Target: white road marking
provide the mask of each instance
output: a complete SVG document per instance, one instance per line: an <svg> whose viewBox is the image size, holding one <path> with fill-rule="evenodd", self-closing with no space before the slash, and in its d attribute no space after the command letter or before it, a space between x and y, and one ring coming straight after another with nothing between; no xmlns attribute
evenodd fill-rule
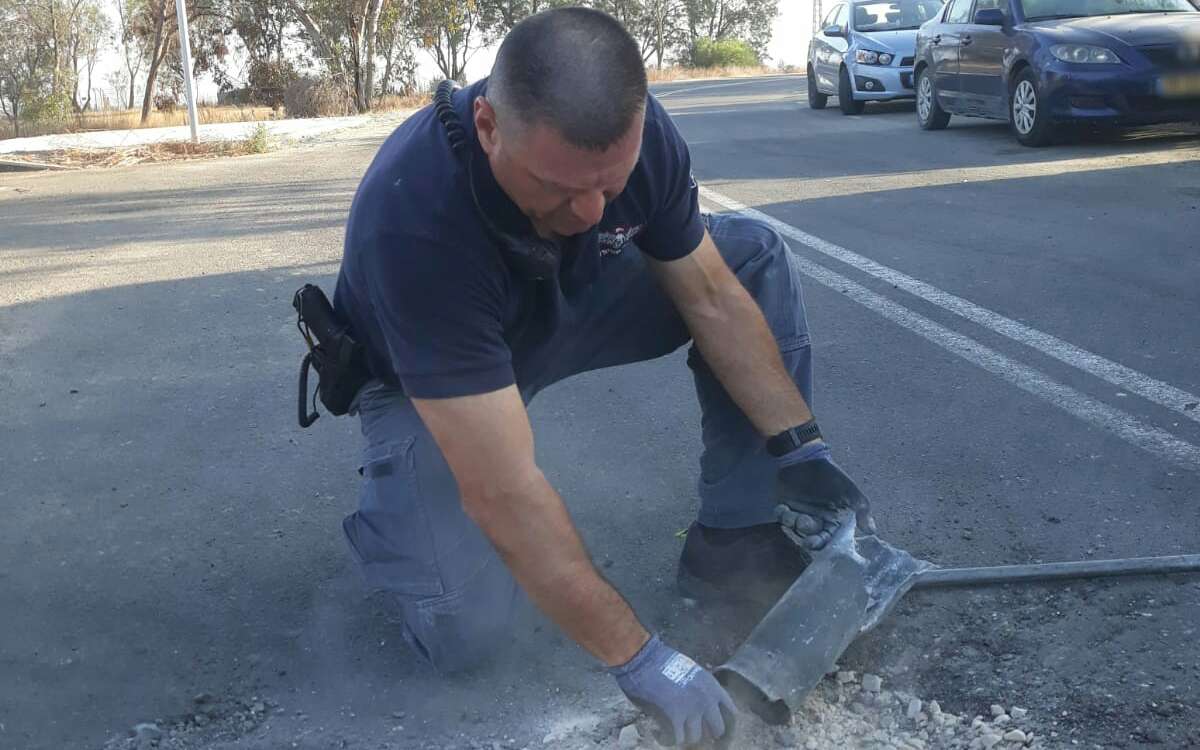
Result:
<svg viewBox="0 0 1200 750"><path fill-rule="evenodd" d="M701 194L707 199L726 208L761 220L771 225L782 234L816 251L838 260L1004 336L1035 349L1049 356L1200 423L1200 397L1011 319L808 233L710 189L701 187Z"/></svg>
<svg viewBox="0 0 1200 750"><path fill-rule="evenodd" d="M1109 406L1069 386L1057 382L1038 370L1014 360L964 335L952 330L866 288L859 284L796 253L800 270L814 280L934 343L1025 391L1042 399L1084 421L1103 428L1139 448L1190 470L1200 470L1200 448L1163 430L1143 422L1132 415ZM739 210L734 200L727 208L746 215L766 220L778 230L789 229L789 235L798 230L752 209ZM722 203L711 192L701 188L706 197L717 205Z"/></svg>
<svg viewBox="0 0 1200 750"><path fill-rule="evenodd" d="M755 190L777 194L794 194L797 200L810 200L921 188L1048 177L1059 175L1200 162L1200 147L1175 147L1158 150L1102 156L986 166L939 168L919 171L806 178L778 178L755 180ZM722 110L707 104L703 113L721 114ZM891 128L897 122L893 119L879 119ZM682 108L680 114L697 114L697 110ZM854 117L842 121L856 122Z"/></svg>
<svg viewBox="0 0 1200 750"><path fill-rule="evenodd" d="M793 113L801 109L798 105L792 104L781 105L776 103L766 103L762 105L752 104L743 107L699 108L695 109L687 108L671 111L671 119L700 115L726 115L744 113L762 114L772 112L782 112ZM690 145L696 142L688 140Z"/></svg>
<svg viewBox="0 0 1200 750"><path fill-rule="evenodd" d="M731 82L703 84L669 91L661 93L654 92L655 98L659 99L677 94L690 92L694 91L735 86L761 82L772 82L784 77L793 78L794 76L789 75L787 76L755 76L743 78Z"/></svg>

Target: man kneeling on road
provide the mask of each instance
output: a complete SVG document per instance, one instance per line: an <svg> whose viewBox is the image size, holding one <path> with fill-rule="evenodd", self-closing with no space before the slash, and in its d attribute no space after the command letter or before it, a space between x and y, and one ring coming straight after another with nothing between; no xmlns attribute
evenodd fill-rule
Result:
<svg viewBox="0 0 1200 750"><path fill-rule="evenodd" d="M687 146L661 105L650 94L638 45L614 19L594 10L567 8L544 12L520 22L501 44L491 76L412 116L384 143L356 193L334 303L367 350L373 380L360 391L354 405L366 443L359 510L345 519L344 532L369 584L396 594L404 613L406 639L438 671L469 669L505 640L520 590L582 647L607 665L628 698L657 718L666 741L684 745L725 735L733 703L712 675L647 631L622 596L595 570L560 498L536 464L526 405L541 389L576 373L660 357L693 340L689 359L703 413L699 519L689 529L677 576L688 596L768 608L802 571L808 555L783 533L775 505L784 501L789 532L819 545L820 515L852 506L869 525L865 498L831 459L810 412L811 353L798 270L781 237L764 224L736 216L701 216Z"/></svg>

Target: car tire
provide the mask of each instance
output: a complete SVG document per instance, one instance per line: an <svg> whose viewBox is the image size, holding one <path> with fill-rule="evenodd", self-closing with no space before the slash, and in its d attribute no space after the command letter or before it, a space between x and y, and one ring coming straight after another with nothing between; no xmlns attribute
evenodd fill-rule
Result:
<svg viewBox="0 0 1200 750"><path fill-rule="evenodd" d="M937 91L932 76L927 68L921 70L918 74L916 85L917 95L917 105L916 109L919 126L924 130L944 130L948 125L952 116L942 108L937 97Z"/></svg>
<svg viewBox="0 0 1200 750"><path fill-rule="evenodd" d="M843 66L840 70L838 96L840 109L844 115L861 115L865 108L865 102L855 100L853 96L853 90L850 79L849 73L847 68Z"/></svg>
<svg viewBox="0 0 1200 750"><path fill-rule="evenodd" d="M1018 141L1023 145L1030 147L1041 147L1051 143L1055 129L1046 110L1043 106L1036 76L1032 69L1026 68L1016 78L1011 88L1008 108L1010 125Z"/></svg>
<svg viewBox="0 0 1200 750"><path fill-rule="evenodd" d="M808 103L811 109L818 110L826 109L828 101L828 95L820 93L817 87L815 74L811 64L807 71Z"/></svg>

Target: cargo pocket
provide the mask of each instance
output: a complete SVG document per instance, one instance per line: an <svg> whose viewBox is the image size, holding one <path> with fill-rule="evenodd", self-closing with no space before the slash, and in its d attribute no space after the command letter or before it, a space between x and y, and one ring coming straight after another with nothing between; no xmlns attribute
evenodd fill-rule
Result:
<svg viewBox="0 0 1200 750"><path fill-rule="evenodd" d="M410 437L400 442L373 446L365 451L360 472L363 478L360 490L359 510L344 519L343 528L353 555L370 587L415 597L440 596L444 590L436 559L436 549L429 518L423 503L413 459L414 438Z"/></svg>

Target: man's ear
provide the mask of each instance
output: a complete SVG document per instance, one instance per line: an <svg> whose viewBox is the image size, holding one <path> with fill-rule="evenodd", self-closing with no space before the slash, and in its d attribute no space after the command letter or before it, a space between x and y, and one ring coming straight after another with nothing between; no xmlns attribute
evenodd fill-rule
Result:
<svg viewBox="0 0 1200 750"><path fill-rule="evenodd" d="M500 139L495 110L485 97L480 96L475 99L473 105L473 115L478 139L483 150L487 155L492 156L499 145Z"/></svg>

